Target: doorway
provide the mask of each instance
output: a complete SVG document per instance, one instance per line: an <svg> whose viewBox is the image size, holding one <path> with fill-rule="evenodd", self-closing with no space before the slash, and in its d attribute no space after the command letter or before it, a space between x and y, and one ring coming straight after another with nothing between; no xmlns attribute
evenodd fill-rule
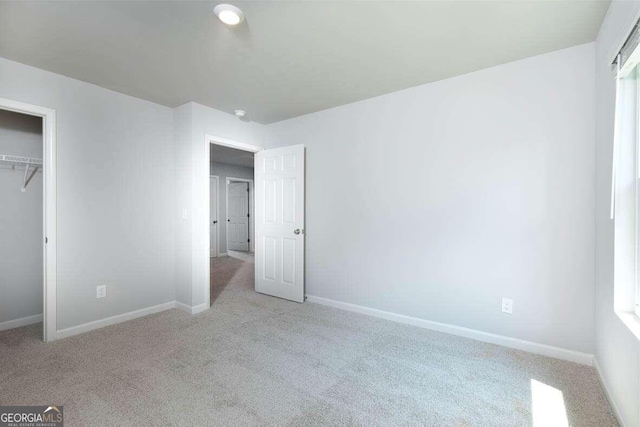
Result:
<svg viewBox="0 0 640 427"><path fill-rule="evenodd" d="M218 250L219 242L218 244L219 212L219 201L218 197L219 189L219 177L215 175L210 175L210 209L209 228L210 226L210 257L213 258L218 256Z"/></svg>
<svg viewBox="0 0 640 427"><path fill-rule="evenodd" d="M0 283L0 309L0 331L42 322L42 336L44 341L54 341L56 337L56 218L55 110L0 98L0 151L0 191L3 202L7 202L1 214L5 216L1 221L3 238L0 242L3 263L1 267L3 274Z"/></svg>
<svg viewBox="0 0 640 427"><path fill-rule="evenodd" d="M215 171L212 162L223 149L235 149L227 152L230 157L245 156L248 164L255 165L250 177L243 177L249 184L249 202L250 206L249 227L249 251L234 251L227 246L226 227L218 227L219 257L210 257L210 236L205 243L204 234L195 235L199 254L209 254L206 270L207 285L199 281L197 287L205 285L205 296L210 306L227 290L256 292L302 303L305 298L304 286L305 242L305 147L301 144L265 150L259 147L205 134L205 160L210 162L206 179L206 190L201 193L203 198L210 198L210 175L219 175L219 184L228 178L240 178L237 174L223 176L219 170ZM227 197L218 192L219 205L224 201L225 207L219 206L218 224L230 222L220 216L227 213L226 203ZM197 222L203 226L213 222L210 212L207 221ZM211 210L210 200L205 204L197 204ZM199 251L200 245L209 245L205 251ZM219 185L219 190L227 191L227 185ZM251 192L255 181L255 197ZM237 254L249 256L233 258ZM251 204L255 204L255 212L252 211Z"/></svg>
<svg viewBox="0 0 640 427"><path fill-rule="evenodd" d="M254 196L253 191L254 155L252 151L211 143L209 149L209 198L210 250L209 300L212 305L225 289L254 290L253 235L254 226L253 222Z"/></svg>

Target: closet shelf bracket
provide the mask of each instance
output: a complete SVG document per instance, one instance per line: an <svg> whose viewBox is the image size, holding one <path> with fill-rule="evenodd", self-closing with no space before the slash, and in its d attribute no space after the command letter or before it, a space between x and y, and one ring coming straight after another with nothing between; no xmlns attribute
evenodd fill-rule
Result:
<svg viewBox="0 0 640 427"><path fill-rule="evenodd" d="M22 192L26 192L26 188L33 177L42 167L43 163L42 159L8 155L0 154L0 164L10 164L14 170L16 166L24 166L24 176L23 185L21 189ZM33 170L30 168L33 167Z"/></svg>

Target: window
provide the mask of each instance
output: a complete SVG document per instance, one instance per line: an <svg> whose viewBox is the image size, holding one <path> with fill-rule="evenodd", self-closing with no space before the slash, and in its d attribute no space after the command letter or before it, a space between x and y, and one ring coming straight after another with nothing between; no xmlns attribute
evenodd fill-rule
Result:
<svg viewBox="0 0 640 427"><path fill-rule="evenodd" d="M633 123L633 131L629 133L629 137L633 137L635 144L634 169L635 186L634 190L635 206L635 278L634 283L635 287L634 292L634 312L636 316L640 317L640 65L636 65L630 74L629 78L635 89L633 93L635 111Z"/></svg>
<svg viewBox="0 0 640 427"><path fill-rule="evenodd" d="M614 310L623 322L640 338L640 64L640 30L637 25L614 63L616 87L615 116L613 146L611 218L615 220L614 233Z"/></svg>

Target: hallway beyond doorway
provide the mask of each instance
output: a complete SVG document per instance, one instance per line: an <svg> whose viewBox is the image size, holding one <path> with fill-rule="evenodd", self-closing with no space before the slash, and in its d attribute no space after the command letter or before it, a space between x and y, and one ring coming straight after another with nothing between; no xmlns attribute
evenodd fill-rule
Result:
<svg viewBox="0 0 640 427"><path fill-rule="evenodd" d="M253 261L247 261L231 256L221 256L223 257L210 258L210 269L211 273L210 280L210 299L211 305L220 296L221 292L225 290L248 291L253 292L255 288L255 270ZM249 256L245 252L242 256Z"/></svg>
<svg viewBox="0 0 640 427"><path fill-rule="evenodd" d="M254 264L255 262L255 256L253 252L236 251L232 250L228 250L228 256L244 261Z"/></svg>

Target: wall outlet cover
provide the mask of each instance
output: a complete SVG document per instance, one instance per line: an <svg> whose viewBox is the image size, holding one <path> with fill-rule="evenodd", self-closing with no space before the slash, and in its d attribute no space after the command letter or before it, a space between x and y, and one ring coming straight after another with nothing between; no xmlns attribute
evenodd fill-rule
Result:
<svg viewBox="0 0 640 427"><path fill-rule="evenodd" d="M502 298L502 311L503 313L512 314L513 310L513 300L508 298Z"/></svg>
<svg viewBox="0 0 640 427"><path fill-rule="evenodd" d="M106 285L99 285L101 286L97 286L97 293L96 298L102 298L106 297Z"/></svg>

